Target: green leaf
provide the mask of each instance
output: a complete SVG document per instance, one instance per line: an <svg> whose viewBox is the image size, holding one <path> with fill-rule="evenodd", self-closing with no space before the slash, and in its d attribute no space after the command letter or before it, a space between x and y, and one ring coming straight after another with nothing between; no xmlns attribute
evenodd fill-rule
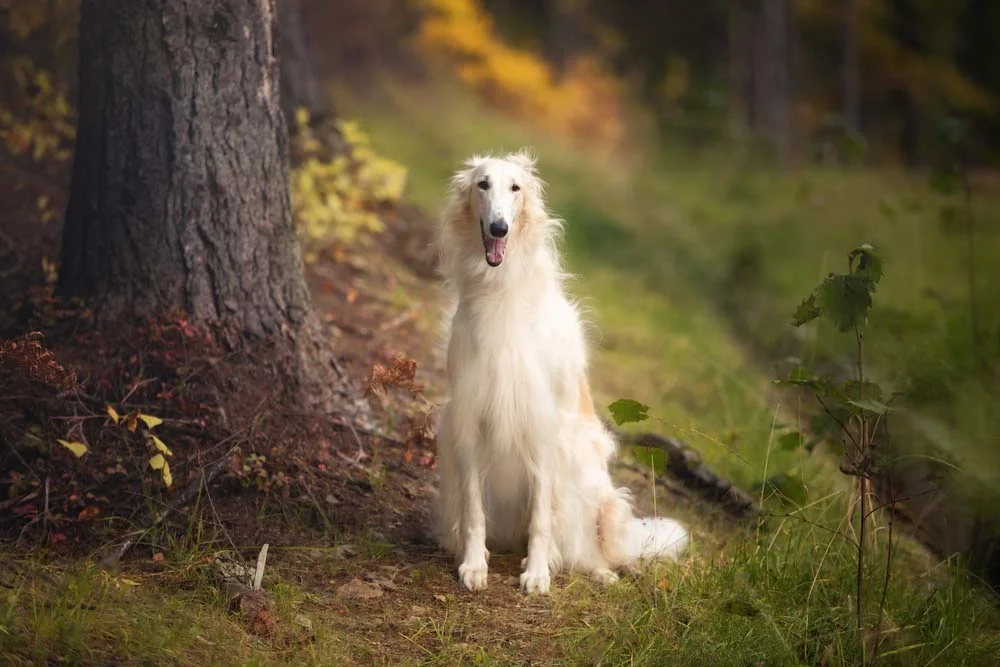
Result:
<svg viewBox="0 0 1000 667"><path fill-rule="evenodd" d="M779 448L784 451L793 451L803 446L804 442L804 436L799 432L794 431L785 433L778 438L777 443Z"/></svg>
<svg viewBox="0 0 1000 667"><path fill-rule="evenodd" d="M649 418L648 412L649 406L641 403L632 399L620 399L607 406L613 418L617 425L628 423L643 421Z"/></svg>
<svg viewBox="0 0 1000 667"><path fill-rule="evenodd" d="M820 316L822 312L816 302L815 292L801 302L793 315L792 325L796 326L800 326Z"/></svg>
<svg viewBox="0 0 1000 667"><path fill-rule="evenodd" d="M851 251L849 254L849 263L853 268L855 259L859 260L858 261L857 267L853 269L854 274L871 281L876 284L880 281L883 275L883 262L881 256L871 244L865 243ZM875 291L873 286L870 291Z"/></svg>
<svg viewBox="0 0 1000 667"><path fill-rule="evenodd" d="M856 380L847 380L838 388L842 396L846 400L859 399L872 399L878 401L882 401L884 396L882 388L879 384L872 382L859 382Z"/></svg>
<svg viewBox="0 0 1000 667"><path fill-rule="evenodd" d="M872 399L852 399L845 402L848 404L860 409L862 411L872 413L879 415L883 415L887 414L891 411L891 407L878 400Z"/></svg>
<svg viewBox="0 0 1000 667"><path fill-rule="evenodd" d="M83 443L74 441L69 441L58 439L57 442L70 451L78 458L80 458L89 451L88 446Z"/></svg>
<svg viewBox="0 0 1000 667"><path fill-rule="evenodd" d="M841 332L845 332L858 325L863 323L872 304L871 293L874 289L874 283L855 274L831 274L817 290L816 300L824 316L831 320Z"/></svg>

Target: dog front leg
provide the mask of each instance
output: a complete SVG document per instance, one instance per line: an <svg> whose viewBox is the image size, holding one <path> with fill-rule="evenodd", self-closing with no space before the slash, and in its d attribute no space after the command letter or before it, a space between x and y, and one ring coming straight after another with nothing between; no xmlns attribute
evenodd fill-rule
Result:
<svg viewBox="0 0 1000 667"><path fill-rule="evenodd" d="M552 546L553 509L552 504L552 485L549 471L546 466L541 465L536 476L532 499L532 513L529 528L528 553L525 562L525 569L520 578L520 589L529 594L535 593L546 594L550 588L550 572L549 565Z"/></svg>
<svg viewBox="0 0 1000 667"><path fill-rule="evenodd" d="M486 588L488 571L486 541L486 521L483 505L483 494L481 473L474 460L465 460L463 464L463 513L462 526L464 551L462 561L458 569L459 579L468 590L474 591Z"/></svg>

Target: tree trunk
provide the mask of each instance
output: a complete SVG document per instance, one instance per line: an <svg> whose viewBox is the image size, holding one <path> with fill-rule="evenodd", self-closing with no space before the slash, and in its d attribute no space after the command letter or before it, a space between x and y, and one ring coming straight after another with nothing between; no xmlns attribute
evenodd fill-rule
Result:
<svg viewBox="0 0 1000 667"><path fill-rule="evenodd" d="M728 104L731 135L736 138L743 138L751 127L751 93L752 89L751 76L752 53L751 48L751 17L744 0L731 0L729 8L729 24L728 28L729 48L729 77Z"/></svg>
<svg viewBox="0 0 1000 667"><path fill-rule="evenodd" d="M756 15L756 35L753 48L754 117L756 128L769 142L782 162L791 159L792 142L790 48L789 43L789 15L786 0L759 0Z"/></svg>
<svg viewBox="0 0 1000 667"><path fill-rule="evenodd" d="M843 112L845 128L848 132L856 135L861 133L861 106L860 63L858 41L858 0L843 0Z"/></svg>
<svg viewBox="0 0 1000 667"><path fill-rule="evenodd" d="M269 336L303 324L311 310L290 209L285 126L279 103L278 68L274 38L276 0L83 0L80 29L80 95L77 143L65 226L58 289L63 295L87 297L105 318L153 315L181 308L195 321L221 324L251 338Z"/></svg>
<svg viewBox="0 0 1000 667"><path fill-rule="evenodd" d="M548 10L548 18L545 39L545 53L558 75L564 75L573 58L587 47L587 34L585 22L586 3L581 0L550 0L546 3Z"/></svg>
<svg viewBox="0 0 1000 667"><path fill-rule="evenodd" d="M281 104L289 128L295 130L295 111L301 108L309 110L312 124L319 124L332 120L335 114L329 99L324 93L315 73L309 51L304 27L300 0L277 0L279 25Z"/></svg>

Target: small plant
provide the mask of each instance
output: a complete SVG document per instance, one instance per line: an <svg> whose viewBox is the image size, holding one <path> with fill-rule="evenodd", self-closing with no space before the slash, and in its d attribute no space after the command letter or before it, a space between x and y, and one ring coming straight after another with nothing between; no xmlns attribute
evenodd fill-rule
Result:
<svg viewBox="0 0 1000 667"><path fill-rule="evenodd" d="M351 244L363 235L380 233L384 227L379 215L380 206L397 202L403 194L407 173L404 167L375 153L367 136L353 122L338 122L337 126L345 147L344 152L335 154L312 132L308 110L300 110L296 115L297 128L294 146L297 166L292 173L292 199L307 262L315 261L318 254L336 243Z"/></svg>
<svg viewBox="0 0 1000 667"><path fill-rule="evenodd" d="M779 385L796 387L812 392L822 410L813 423L814 438L810 441L796 431L782 436L782 442L790 443L791 448L802 446L810 450L822 441L842 445L840 468L843 473L856 478L855 495L858 501L850 507L857 518L857 566L855 612L859 636L864 632L865 584L865 558L870 536L867 526L877 510L889 507L888 546L872 654L864 662L872 665L877 658L882 618L892 569L892 498L882 507L871 506L873 477L885 472L885 453L878 448L881 440L877 435L891 410L892 397L887 397L881 386L865 376L864 331L873 302L872 298L883 275L883 261L873 246L864 243L848 254L848 273L832 273L801 302L793 316L793 325L800 326L820 318L830 321L843 333L853 332L856 344L854 377L840 380L819 377L796 360L787 378L775 381Z"/></svg>
<svg viewBox="0 0 1000 667"><path fill-rule="evenodd" d="M28 155L36 162L50 158L60 161L67 161L71 155L70 146L75 134L72 109L64 94L55 86L51 73L38 67L27 58L17 57L0 64L0 80L11 78L19 91L15 103L10 106L0 104L0 145L12 156Z"/></svg>

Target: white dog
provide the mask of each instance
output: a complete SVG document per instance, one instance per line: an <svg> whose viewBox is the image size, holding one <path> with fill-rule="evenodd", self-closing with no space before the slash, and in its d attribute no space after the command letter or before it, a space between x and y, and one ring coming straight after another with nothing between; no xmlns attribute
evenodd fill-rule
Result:
<svg viewBox="0 0 1000 667"><path fill-rule="evenodd" d="M533 158L523 152L502 157L473 157L454 177L439 239L441 271L454 299L448 323L447 371L450 397L441 412L438 433L439 494L437 504L438 540L459 561L458 576L465 587L473 591L486 587L488 549L510 550L528 548L519 585L528 593L548 593L551 574L563 568L587 572L605 583L618 579L613 570L633 564L641 558L676 557L689 541L685 529L670 519L636 519L626 489L615 489L608 471L615 442L595 413L587 380L587 353L581 315L565 294L557 246L562 224L547 213Z"/></svg>

